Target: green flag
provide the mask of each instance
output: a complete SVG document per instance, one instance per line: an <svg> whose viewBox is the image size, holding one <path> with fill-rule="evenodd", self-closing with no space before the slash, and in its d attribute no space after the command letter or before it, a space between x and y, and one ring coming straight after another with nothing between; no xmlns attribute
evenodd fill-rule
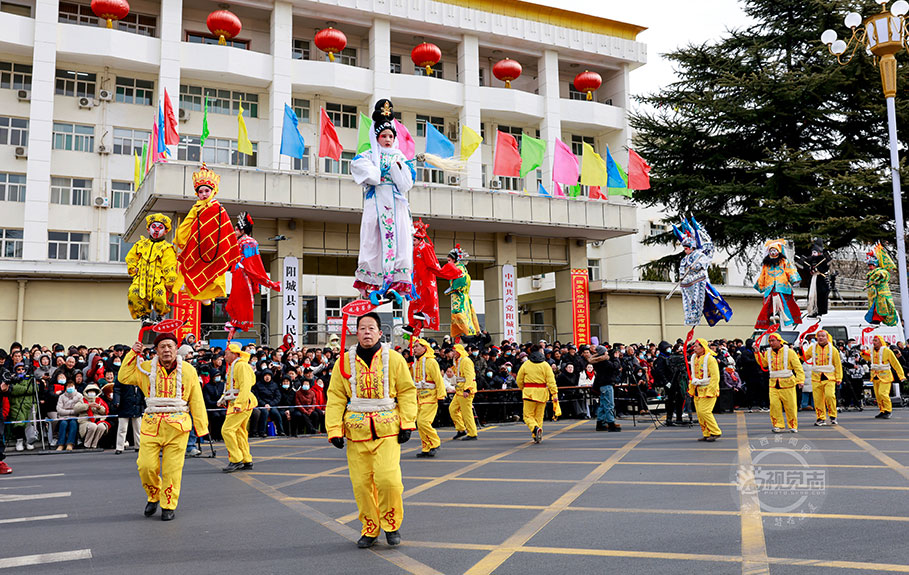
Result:
<svg viewBox="0 0 909 575"><path fill-rule="evenodd" d="M526 135L521 135L521 163L520 176L523 177L528 173L538 168L542 165L544 159L546 148L545 141Z"/></svg>
<svg viewBox="0 0 909 575"><path fill-rule="evenodd" d="M627 187L628 177L626 173L617 162L614 165L625 184L625 187L621 188L615 187L607 187L607 195L618 195L623 196L632 197L632 190Z"/></svg>
<svg viewBox="0 0 909 575"><path fill-rule="evenodd" d="M569 197L572 198L578 198L580 195L580 184L576 184L569 187Z"/></svg>
<svg viewBox="0 0 909 575"><path fill-rule="evenodd" d="M200 148L203 147L205 142L208 138L210 134L209 129L207 117L207 95L204 99L203 118L202 131L200 139Z"/></svg>
<svg viewBox="0 0 909 575"><path fill-rule="evenodd" d="M372 128L372 121L368 116L361 112L360 113L360 119L358 133L357 154L363 153L371 148L371 144L369 136L369 133Z"/></svg>
<svg viewBox="0 0 909 575"><path fill-rule="evenodd" d="M143 142L142 161L141 168L142 176L143 181L146 174L147 174L150 168L149 163L149 149L148 142Z"/></svg>

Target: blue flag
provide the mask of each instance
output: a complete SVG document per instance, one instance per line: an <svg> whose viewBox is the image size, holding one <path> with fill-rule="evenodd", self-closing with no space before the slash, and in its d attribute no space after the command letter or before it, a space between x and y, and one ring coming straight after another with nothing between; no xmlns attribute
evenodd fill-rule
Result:
<svg viewBox="0 0 909 575"><path fill-rule="evenodd" d="M280 154L296 158L303 158L305 147L304 140L298 129L298 120L296 114L290 106L285 103L282 133L281 139Z"/></svg>
<svg viewBox="0 0 909 575"><path fill-rule="evenodd" d="M157 152L160 154L164 154L168 153L167 146L166 148L164 133L165 127L163 109L159 103L158 118L158 129Z"/></svg>
<svg viewBox="0 0 909 575"><path fill-rule="evenodd" d="M455 145L449 140L437 129L428 122L426 124L426 153L433 154L443 158L449 158L454 156L455 152Z"/></svg>
<svg viewBox="0 0 909 575"><path fill-rule="evenodd" d="M622 171L611 155L608 146L606 152L607 176L607 188L627 188L627 184L625 180L622 176Z"/></svg>
<svg viewBox="0 0 909 575"><path fill-rule="evenodd" d="M540 181L539 183L538 181L538 194L541 196L551 197L551 195L545 188Z"/></svg>

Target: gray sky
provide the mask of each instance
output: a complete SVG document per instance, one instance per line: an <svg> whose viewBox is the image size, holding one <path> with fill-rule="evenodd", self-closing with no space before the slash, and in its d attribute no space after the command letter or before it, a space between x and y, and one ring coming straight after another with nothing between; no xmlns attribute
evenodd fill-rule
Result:
<svg viewBox="0 0 909 575"><path fill-rule="evenodd" d="M638 41L647 44L648 63L631 73L631 95L651 93L674 80L675 75L671 65L660 55L692 42L699 43L722 36L727 28L740 28L748 22L739 0L525 0L533 3L565 9L644 26L649 28L638 36Z"/></svg>

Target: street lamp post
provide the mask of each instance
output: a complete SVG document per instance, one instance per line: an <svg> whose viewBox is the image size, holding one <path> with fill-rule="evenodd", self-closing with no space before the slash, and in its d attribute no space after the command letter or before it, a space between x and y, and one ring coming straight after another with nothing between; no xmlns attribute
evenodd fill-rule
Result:
<svg viewBox="0 0 909 575"><path fill-rule="evenodd" d="M905 339L909 341L909 324L906 313L909 309L909 287L907 283L907 271L904 224L899 166L895 105L897 62L895 56L909 41L909 28L906 15L909 11L909 2L902 0L894 1L888 13L886 6L889 0L878 0L882 11L863 20L860 14L852 11L845 16L845 24L853 33L848 41L838 39L835 30L825 30L820 38L841 65L845 65L851 60L859 46L865 46L868 51L878 58L887 110L893 197L896 232L897 259L899 274L900 310ZM844 60L843 56L851 47L851 52Z"/></svg>

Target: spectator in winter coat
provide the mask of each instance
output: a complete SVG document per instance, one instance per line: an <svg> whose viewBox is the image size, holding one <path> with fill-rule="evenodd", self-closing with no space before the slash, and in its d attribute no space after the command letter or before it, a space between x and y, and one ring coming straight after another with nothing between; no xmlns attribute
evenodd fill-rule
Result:
<svg viewBox="0 0 909 575"><path fill-rule="evenodd" d="M34 379L27 374L27 369L24 363L20 362L15 365L9 392L10 402L10 409L7 420L18 423L12 423L12 435L16 440L16 451L22 451L26 448L30 450L35 449L33 445L37 437L37 433L29 433L27 438L26 429L30 427L34 432L34 423L24 423L34 419L34 405L36 393L36 385Z"/></svg>
<svg viewBox="0 0 909 575"><path fill-rule="evenodd" d="M296 418L298 429L302 427L305 433L318 433L324 421L324 410L316 407L317 400L315 395L310 387L309 383L304 381L301 387L295 394L294 402L296 406L292 413L292 417Z"/></svg>
<svg viewBox="0 0 909 575"><path fill-rule="evenodd" d="M78 423L79 434L82 438L85 448L92 449L96 448L101 437L108 432L110 426L105 417L109 412L109 408L106 402L100 397L101 393L100 387L96 383L91 383L86 386L82 401L74 405L74 413L81 418Z"/></svg>
<svg viewBox="0 0 909 575"><path fill-rule="evenodd" d="M226 409L217 405L219 400L224 392L225 384L224 375L219 366L215 366L215 360L208 366L207 375L207 382L202 388L203 399L205 403L209 419L209 429L214 439L221 439L221 429L223 425L226 413ZM223 358L217 357L219 364Z"/></svg>
<svg viewBox="0 0 909 575"><path fill-rule="evenodd" d="M257 432L260 437L264 437L266 434L267 423L270 418L274 423L277 435L284 435L284 430L281 415L276 407L281 404L281 388L279 384L273 380L273 373L267 369L262 372L262 380L256 387L254 391L260 407L256 410L259 414Z"/></svg>
<svg viewBox="0 0 909 575"><path fill-rule="evenodd" d="M292 387L290 379L286 377L282 377L280 386L281 388L281 400L280 405L289 407L280 407L279 410L288 436L292 436L296 437L296 433L293 425L292 414L294 408L289 406L295 406L295 391Z"/></svg>
<svg viewBox="0 0 909 575"><path fill-rule="evenodd" d="M117 431L115 454L121 454L124 449L128 429L132 428L132 445L138 450L140 439L140 428L141 418L145 408L144 395L138 386L121 384L114 375L114 381L113 402L110 410L118 416Z"/></svg>
<svg viewBox="0 0 909 575"><path fill-rule="evenodd" d="M49 378L55 369L50 362L52 358L50 354L44 353L38 356L38 367L35 368L34 373L34 377L38 380Z"/></svg>
<svg viewBox="0 0 909 575"><path fill-rule="evenodd" d="M65 386L65 391L59 395L56 408L58 420L58 438L57 451L64 451L64 444L67 451L72 451L74 447L78 430L78 420L75 419L75 413L74 409L77 403L81 403L83 398L81 394L76 391L75 383L71 380L67 380Z"/></svg>

